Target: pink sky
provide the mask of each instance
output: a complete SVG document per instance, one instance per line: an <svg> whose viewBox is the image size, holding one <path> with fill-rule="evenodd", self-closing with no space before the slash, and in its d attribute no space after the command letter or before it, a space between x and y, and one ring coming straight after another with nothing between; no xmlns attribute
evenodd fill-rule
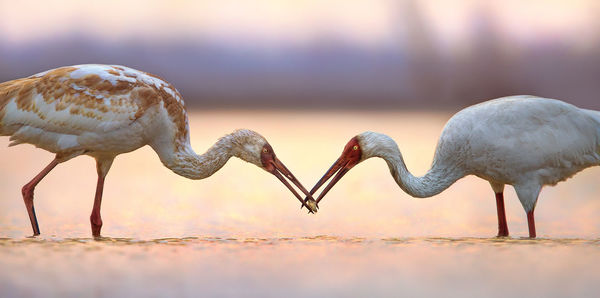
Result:
<svg viewBox="0 0 600 298"><path fill-rule="evenodd" d="M365 47L381 46L394 40L395 35L402 34L401 12L409 1L374 0L355 0L351 1L333 0L323 1L311 0L295 1L289 0L223 1L119 1L115 0L97 1L62 0L58 1L2 1L0 3L0 35L4 42L21 43L39 39L76 33L93 36L109 41L117 41L133 38L168 40L172 38L197 39L208 38L250 43L269 46L274 44L301 45L324 36L333 35ZM417 2L423 11L424 17L443 40L457 46L468 37L474 24L472 13L482 8L488 8L503 32L518 38L530 39L571 36L572 41L584 47L591 41L585 37L595 33L592 28L598 27L596 19L600 6L595 0L576 0L572 1L548 0L521 1L511 0L498 2L462 0L456 1L440 1L426 0Z"/></svg>

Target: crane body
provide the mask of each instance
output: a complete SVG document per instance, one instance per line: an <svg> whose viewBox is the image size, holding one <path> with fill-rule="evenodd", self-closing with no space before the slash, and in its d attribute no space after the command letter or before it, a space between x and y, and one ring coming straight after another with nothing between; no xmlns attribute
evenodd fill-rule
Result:
<svg viewBox="0 0 600 298"><path fill-rule="evenodd" d="M464 176L474 175L488 181L496 195L499 229L498 236L509 236L505 215L503 191L505 185L513 185L523 207L527 214L530 237L536 237L534 211L542 186L554 185L571 177L583 169L600 164L600 112L583 109L561 101L533 96L511 96L488 101L468 107L457 113L447 122L440 136L430 170L423 177L415 177L408 171L396 142L386 135L374 132L366 132L358 135L349 141L340 157L313 188L312 195L330 178L337 174L317 198L317 204L333 186L355 165L372 157L380 157L386 161L399 187L413 197L424 198L436 195Z"/></svg>
<svg viewBox="0 0 600 298"><path fill-rule="evenodd" d="M289 179L304 193L309 194L287 168L276 157L266 139L254 131L241 129L222 137L204 154L198 156L191 147L187 114L182 95L170 84L156 76L124 66L89 64L57 68L28 77L0 83L0 136L10 136L10 146L21 144L30 144L55 154L55 159L21 189L35 236L40 233L33 203L34 187L57 165L80 155L88 155L96 159L98 180L94 205L90 219L93 236L99 236L101 227L100 207L105 177L117 155L133 151L147 144L154 149L163 164L177 174L192 179L202 179L208 177L221 168L229 158L234 156L253 164L275 175L311 212L315 210L311 200L307 205L285 179Z"/></svg>

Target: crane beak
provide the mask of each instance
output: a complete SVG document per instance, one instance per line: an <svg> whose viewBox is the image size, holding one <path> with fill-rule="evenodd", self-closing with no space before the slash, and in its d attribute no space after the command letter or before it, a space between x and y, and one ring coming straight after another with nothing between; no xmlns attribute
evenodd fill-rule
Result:
<svg viewBox="0 0 600 298"><path fill-rule="evenodd" d="M328 192L344 175L358 163L352 160L345 157L346 156L341 156L329 169L324 175L311 190L309 194L313 194L326 182L335 174L335 175L331 181L320 194L316 201L317 207L318 209L318 204L324 197ZM308 196L306 199L309 200Z"/></svg>
<svg viewBox="0 0 600 298"><path fill-rule="evenodd" d="M311 195L315 193L321 186L333 176L334 177L321 193L315 202L315 209L318 209L318 204L328 192L345 174L362 160L362 151L358 137L356 136L351 139L346 145L341 155L320 180L315 185L310 192ZM312 199L307 196L306 200Z"/></svg>
<svg viewBox="0 0 600 298"><path fill-rule="evenodd" d="M295 177L291 172L279 159L275 157L269 163L273 166L267 168L267 171L271 173L279 179L296 197L302 204L302 206L306 206L310 213L314 213L317 212L316 203L312 196L306 189ZM286 179L287 178L302 191L306 195L306 199L304 201L302 198L290 184Z"/></svg>

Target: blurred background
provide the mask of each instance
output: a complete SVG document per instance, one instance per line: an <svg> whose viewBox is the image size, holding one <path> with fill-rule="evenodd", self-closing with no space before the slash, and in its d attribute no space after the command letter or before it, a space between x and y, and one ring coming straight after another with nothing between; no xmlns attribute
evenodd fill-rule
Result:
<svg viewBox="0 0 600 298"><path fill-rule="evenodd" d="M263 134L299 180L310 189L341 152L348 139L366 129L385 133L397 140L409 169L419 176L428 171L439 135L447 119L462 107L491 98L517 94L532 94L560 99L588 108L600 109L600 1L513 1L314 0L192 1L0 1L0 81L26 76L54 67L86 63L120 64L157 74L174 84L184 96L189 109L192 145L200 154L222 135L238 128L251 128ZM260 236L302 235L395 236L494 236L497 230L494 196L487 182L472 176L462 180L431 200L414 200L399 189L384 162L375 158L353 169L328 195L318 215L306 215L292 195L273 176L234 158L214 176L200 182L183 179L164 168L152 150L147 147L118 157L108 177L103 205L106 235L145 238L179 235ZM56 168L36 189L36 208L44 232L65 236L89 236L88 218L97 177L91 158L78 158ZM537 210L538 234L555 237L593 237L600 232L598 168L594 168L559 186L544 189ZM28 145L6 148L9 138L2 138L0 160L0 215L1 235L16 237L30 233L28 219L22 205L20 189L53 158L51 154ZM512 236L526 234L525 214L512 188L507 187L507 213Z"/></svg>
<svg viewBox="0 0 600 298"><path fill-rule="evenodd" d="M251 109L270 108L343 109L456 109L482 100L514 94L531 94L560 99L588 108L600 109L600 2L592 0L477 1L473 0L351 0L155 1L83 1L73 0L51 1L2 1L0 5L0 82L21 77L59 66L88 63L121 64L160 75L178 87L189 107Z"/></svg>
<svg viewBox="0 0 600 298"><path fill-rule="evenodd" d="M566 182L542 190L535 212L539 241L465 238L461 237L494 237L497 232L496 204L488 182L470 175L431 199L417 200L404 193L390 176L385 161L373 158L352 169L328 194L316 215L310 215L277 179L254 166L234 158L210 178L194 182L171 173L148 146L117 158L106 180L102 205L103 236L112 237L105 241L90 241L89 219L97 179L94 161L88 157L76 158L58 166L35 188L35 207L42 235L32 240L28 216L21 197L21 187L53 159L53 155L27 144L8 148L8 137L1 137L0 148L0 288L4 297L87 296L202 296L317 297L389 296L500 297L525 296L550 297L594 297L599 291L600 167L588 169ZM289 169L309 190L331 164L351 137L367 129L385 133L397 141L409 169L417 176L428 171L439 135L447 119L460 108L488 99L520 93L561 99L585 108L600 109L600 1L594 0L419 0L101 0L17 1L0 0L0 81L12 80L60 66L90 63L120 64L159 75L179 89L189 109L192 146L201 154L221 136L237 128L251 128L263 134ZM527 217L511 186L504 190L508 223L512 238L527 236Z"/></svg>

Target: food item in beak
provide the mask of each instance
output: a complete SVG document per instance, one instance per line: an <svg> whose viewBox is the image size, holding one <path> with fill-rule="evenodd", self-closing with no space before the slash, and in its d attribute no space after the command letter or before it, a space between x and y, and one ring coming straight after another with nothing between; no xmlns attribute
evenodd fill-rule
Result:
<svg viewBox="0 0 600 298"><path fill-rule="evenodd" d="M315 213L317 212L318 208L317 204L315 200L310 199L306 201L306 204L310 209L312 211Z"/></svg>

